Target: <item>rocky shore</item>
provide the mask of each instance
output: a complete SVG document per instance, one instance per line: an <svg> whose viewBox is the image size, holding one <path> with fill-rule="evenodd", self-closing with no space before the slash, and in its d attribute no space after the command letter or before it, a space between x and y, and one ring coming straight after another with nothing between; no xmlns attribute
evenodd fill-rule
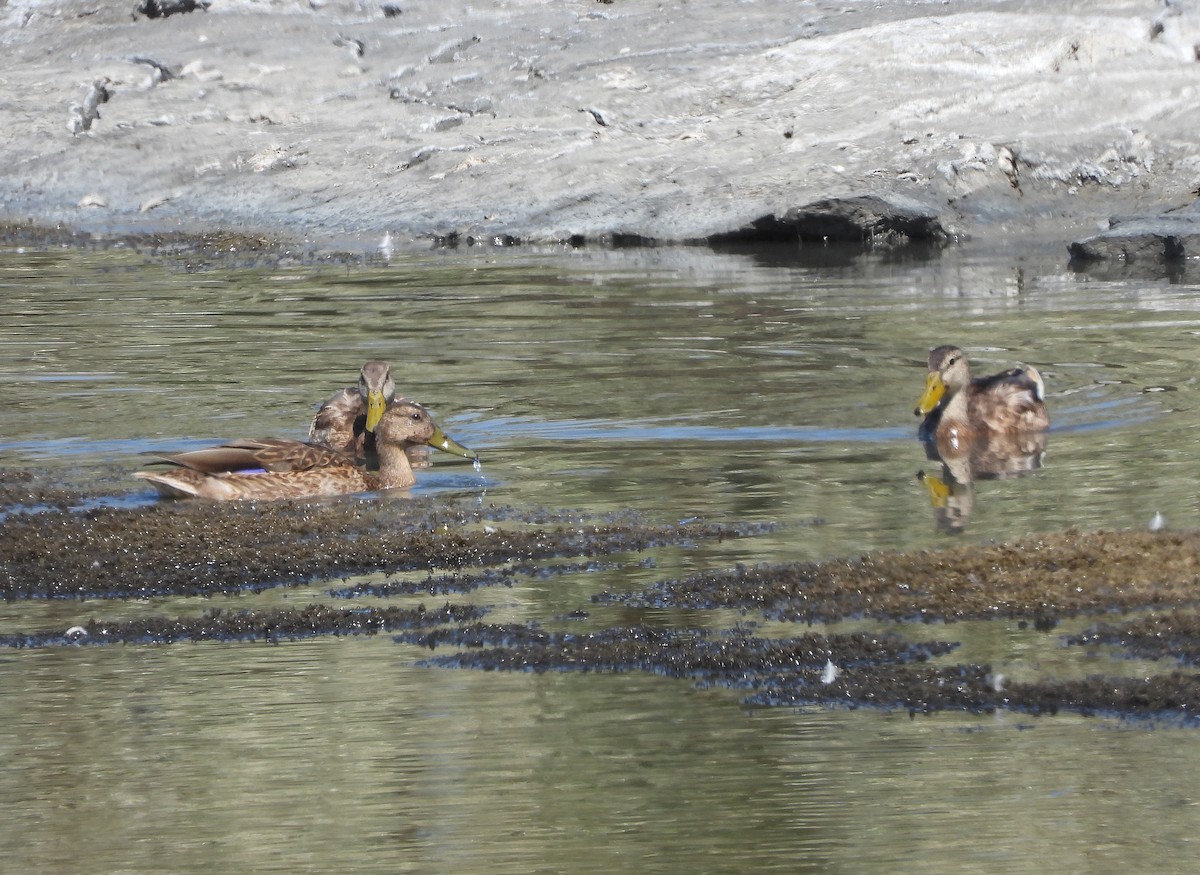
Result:
<svg viewBox="0 0 1200 875"><path fill-rule="evenodd" d="M1063 0L1051 4L992 0L890 4L721 0L508 2L180 0L0 0L0 100L1 220L95 234L220 232L366 246L466 242L492 245L844 239L871 244L1025 237L1062 242L1076 259L1179 261L1196 254L1200 147L1195 135L1200 106L1200 13L1194 3L1154 0Z"/></svg>

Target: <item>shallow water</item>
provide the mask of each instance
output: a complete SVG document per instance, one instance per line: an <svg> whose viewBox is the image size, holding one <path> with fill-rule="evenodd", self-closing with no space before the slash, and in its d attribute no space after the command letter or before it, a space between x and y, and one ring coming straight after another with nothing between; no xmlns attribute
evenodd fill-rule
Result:
<svg viewBox="0 0 1200 875"><path fill-rule="evenodd" d="M808 268L778 254L720 255L695 250L411 255L375 267L270 267L198 271L121 252L0 254L0 467L52 467L68 482L111 482L111 504L151 503L153 496L120 472L136 470L147 452L190 448L234 436L304 436L313 403L353 379L363 360L384 357L404 372L398 389L430 406L447 432L483 455L482 470L443 454L415 490L456 500L601 513L635 508L648 518L777 522L772 534L622 557L602 571L537 579L470 597L497 606L495 619L548 620L582 607L608 623L589 595L740 561L812 559L1007 538L1044 530L1142 527L1159 511L1174 528L1197 526L1194 351L1200 323L1200 289L1161 279L1073 274L1059 251L1033 249L986 255L958 249L938 258L836 259ZM642 675L511 675L421 668L422 652L381 637L253 645L75 648L0 653L2 775L0 861L6 871L160 871L166 858L177 871L827 871L891 871L917 859L928 872L1020 869L1189 870L1200 741L1195 731L1072 717L967 716L745 709L738 693ZM926 349L947 341L967 347L980 373L1028 361L1045 376L1053 422L1042 467L1023 478L979 481L961 535L943 532L916 471L937 472L913 436ZM958 625L959 660L990 661L1013 676L1089 671L1079 658L1031 651L1027 631ZM3 606L4 631L195 607L163 599L139 605L46 603ZM256 597L301 605L328 592L316 586Z"/></svg>

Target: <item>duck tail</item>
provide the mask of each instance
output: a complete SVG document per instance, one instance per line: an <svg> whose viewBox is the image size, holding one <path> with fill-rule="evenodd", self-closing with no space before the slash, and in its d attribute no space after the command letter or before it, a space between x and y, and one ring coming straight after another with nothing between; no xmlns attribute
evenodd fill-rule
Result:
<svg viewBox="0 0 1200 875"><path fill-rule="evenodd" d="M150 482L162 497L179 498L197 497L199 492L196 484L169 472L158 472L141 471L133 473L132 477Z"/></svg>
<svg viewBox="0 0 1200 875"><path fill-rule="evenodd" d="M1044 382L1037 368L1033 366L1026 365L1023 366L1025 374L1034 385L1034 394L1037 401L1044 402L1045 398L1045 387Z"/></svg>

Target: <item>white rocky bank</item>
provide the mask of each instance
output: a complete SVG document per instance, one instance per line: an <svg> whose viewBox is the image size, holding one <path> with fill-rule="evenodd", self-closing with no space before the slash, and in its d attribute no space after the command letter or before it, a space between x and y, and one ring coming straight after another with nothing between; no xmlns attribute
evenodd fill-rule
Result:
<svg viewBox="0 0 1200 875"><path fill-rule="evenodd" d="M0 191L5 219L104 232L228 229L323 240L447 238L536 242L608 239L693 240L725 235L785 238L799 234L894 242L912 237L1036 235L1065 242L1098 233L1114 215L1142 217L1076 249L1076 255L1170 258L1200 254L1190 237L1200 178L1200 15L1194 4L1150 0L866 2L794 2L790 0L581 0L256 2L220 0L189 12L158 14L195 0L0 0Z"/></svg>

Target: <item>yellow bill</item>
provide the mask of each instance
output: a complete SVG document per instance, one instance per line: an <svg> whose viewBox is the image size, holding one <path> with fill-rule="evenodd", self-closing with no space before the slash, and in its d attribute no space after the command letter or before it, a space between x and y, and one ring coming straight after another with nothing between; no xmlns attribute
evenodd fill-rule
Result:
<svg viewBox="0 0 1200 875"><path fill-rule="evenodd" d="M934 410L945 394L946 386L940 375L935 372L927 375L925 389L914 412L915 415L924 415Z"/></svg>
<svg viewBox="0 0 1200 875"><path fill-rule="evenodd" d="M478 459L478 453L462 445L445 434L440 427L436 427L433 435L428 442L428 446L450 453L472 459Z"/></svg>
<svg viewBox="0 0 1200 875"><path fill-rule="evenodd" d="M369 391L367 399L367 412L365 426L367 432L373 433L376 427L380 421L387 407L387 403L385 399L382 391L377 389Z"/></svg>

